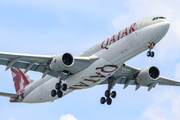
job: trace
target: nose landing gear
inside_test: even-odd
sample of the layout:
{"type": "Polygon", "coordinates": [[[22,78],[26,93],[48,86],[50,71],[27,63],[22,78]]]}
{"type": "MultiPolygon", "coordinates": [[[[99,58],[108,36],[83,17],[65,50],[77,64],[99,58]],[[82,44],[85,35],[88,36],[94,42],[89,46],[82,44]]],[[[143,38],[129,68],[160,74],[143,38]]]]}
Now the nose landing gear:
{"type": "Polygon", "coordinates": [[[155,45],[155,43],[153,42],[149,42],[148,46],[149,50],[147,53],[147,56],[150,57],[154,57],[155,53],[150,50],[153,49],[155,45]]]}
{"type": "Polygon", "coordinates": [[[147,54],[148,57],[154,57],[155,53],[154,55],[154,52],[148,51],[147,54]]]}

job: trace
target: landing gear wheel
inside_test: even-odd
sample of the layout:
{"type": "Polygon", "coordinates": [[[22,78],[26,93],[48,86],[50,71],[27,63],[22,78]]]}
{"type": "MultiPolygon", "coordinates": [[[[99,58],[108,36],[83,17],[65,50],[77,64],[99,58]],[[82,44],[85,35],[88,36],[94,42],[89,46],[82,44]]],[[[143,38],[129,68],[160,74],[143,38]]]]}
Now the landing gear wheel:
{"type": "Polygon", "coordinates": [[[147,52],[147,56],[150,57],[154,57],[154,52],[152,52],[150,51],[154,48],[155,44],[154,42],[149,42],[148,45],[149,51],[147,52]]]}
{"type": "MultiPolygon", "coordinates": [[[[104,104],[106,101],[107,105],[111,105],[112,101],[113,100],[111,99],[116,97],[116,92],[114,91],[111,92],[112,88],[114,87],[117,82],[117,78],[115,77],[110,77],[107,79],[108,85],[108,86],[105,92],[105,97],[102,97],[100,100],[101,104],[104,104]]],[[[137,77],[138,73],[135,74],[137,75],[134,75],[135,79],[137,77]]]]}
{"type": "Polygon", "coordinates": [[[63,92],[61,91],[59,91],[57,92],[58,98],[61,98],[63,96],[63,92]]]}
{"type": "Polygon", "coordinates": [[[154,52],[151,52],[151,57],[154,57],[154,52]]]}
{"type": "Polygon", "coordinates": [[[62,86],[62,90],[65,91],[67,90],[67,84],[63,84],[62,86]]]}
{"type": "Polygon", "coordinates": [[[110,105],[111,105],[112,101],[112,99],[108,97],[107,100],[107,104],[110,105]]]}
{"type": "Polygon", "coordinates": [[[101,104],[104,104],[106,102],[105,97],[102,97],[100,100],[101,104]]]}
{"type": "Polygon", "coordinates": [[[57,93],[56,94],[56,90],[52,90],[51,92],[51,96],[54,97],[55,97],[57,93]]]}
{"type": "Polygon", "coordinates": [[[147,53],[148,58],[149,57],[151,56],[151,52],[149,50],[147,53]]]}
{"type": "Polygon", "coordinates": [[[105,96],[108,97],[110,96],[110,91],[108,90],[105,91],[105,96]]]}
{"type": "Polygon", "coordinates": [[[60,90],[61,86],[61,84],[60,83],[56,83],[55,88],[57,89],[55,90],[60,90]]]}
{"type": "Polygon", "coordinates": [[[114,98],[116,97],[116,92],[114,91],[111,93],[111,97],[114,98]]]}

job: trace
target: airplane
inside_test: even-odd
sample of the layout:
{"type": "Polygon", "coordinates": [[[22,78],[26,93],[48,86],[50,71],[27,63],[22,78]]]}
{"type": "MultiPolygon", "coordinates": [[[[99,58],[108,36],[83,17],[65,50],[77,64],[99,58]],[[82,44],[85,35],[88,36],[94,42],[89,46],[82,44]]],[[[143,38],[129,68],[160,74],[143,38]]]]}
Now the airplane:
{"type": "Polygon", "coordinates": [[[150,66],[143,69],[136,68],[129,65],[125,64],[126,61],[147,50],[147,57],[154,57],[155,54],[152,50],[157,43],[164,37],[168,30],[170,26],[170,22],[166,18],[162,16],[151,16],[139,20],[127,27],[121,30],[100,42],[94,46],[76,56],[72,56],[70,53],[66,52],[59,55],[41,55],[23,54],[0,52],[0,65],[6,65],[6,70],[11,69],[13,79],[16,93],[10,93],[0,92],[0,96],[10,97],[10,102],[29,103],[36,103],[51,102],[66,95],[74,90],[87,89],[95,86],[96,85],[107,85],[107,90],[105,90],[104,97],[101,97],[100,102],[102,104],[107,103],[107,105],[111,105],[112,99],[116,97],[116,91],[112,91],[113,87],[117,84],[124,84],[124,89],[130,85],[134,85],[136,91],[142,86],[147,88],[148,92],[157,85],[161,85],[180,86],[180,81],[174,80],[160,76],[160,70],[155,66],[150,66]],[[42,77],[34,81],[27,73],[29,70],[42,73],[42,77]]]}

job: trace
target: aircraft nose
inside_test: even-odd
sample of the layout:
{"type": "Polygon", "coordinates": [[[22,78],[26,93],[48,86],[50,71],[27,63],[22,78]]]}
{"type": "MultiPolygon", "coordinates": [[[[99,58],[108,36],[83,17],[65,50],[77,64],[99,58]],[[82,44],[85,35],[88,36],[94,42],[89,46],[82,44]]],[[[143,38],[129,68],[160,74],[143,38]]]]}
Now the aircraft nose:
{"type": "Polygon", "coordinates": [[[160,22],[161,26],[160,24],[159,29],[157,36],[160,36],[158,37],[163,38],[169,29],[170,25],[170,23],[167,19],[165,22],[164,20],[161,24],[160,22]]]}
{"type": "Polygon", "coordinates": [[[167,30],[168,30],[170,26],[170,23],[167,19],[167,21],[162,24],[164,25],[162,25],[164,30],[167,32],[167,30]]]}

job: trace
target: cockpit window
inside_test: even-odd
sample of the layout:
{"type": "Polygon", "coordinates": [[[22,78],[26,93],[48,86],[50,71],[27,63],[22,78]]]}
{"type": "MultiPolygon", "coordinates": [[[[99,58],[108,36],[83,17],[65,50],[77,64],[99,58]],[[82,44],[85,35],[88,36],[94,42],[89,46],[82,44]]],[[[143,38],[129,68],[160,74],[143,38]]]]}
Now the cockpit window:
{"type": "Polygon", "coordinates": [[[167,19],[164,17],[155,17],[151,20],[153,21],[159,19],[167,19]]]}
{"type": "Polygon", "coordinates": [[[164,17],[159,17],[159,19],[167,19],[164,17]]]}
{"type": "Polygon", "coordinates": [[[154,19],[153,17],[153,21],[158,19],[158,17],[155,17],[154,19]]]}

